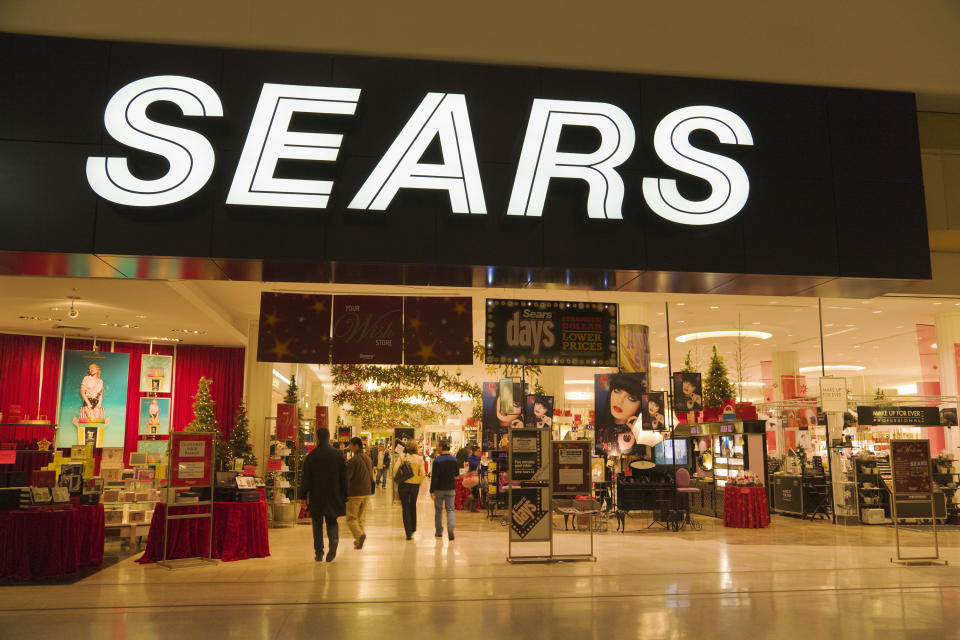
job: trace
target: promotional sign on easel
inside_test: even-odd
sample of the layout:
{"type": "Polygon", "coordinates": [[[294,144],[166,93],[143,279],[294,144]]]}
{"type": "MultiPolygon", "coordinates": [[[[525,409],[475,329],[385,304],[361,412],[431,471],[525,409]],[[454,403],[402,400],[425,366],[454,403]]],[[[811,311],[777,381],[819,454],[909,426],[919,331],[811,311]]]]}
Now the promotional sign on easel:
{"type": "Polygon", "coordinates": [[[549,561],[553,555],[550,478],[551,431],[544,429],[510,428],[508,469],[510,473],[509,498],[509,528],[508,561],[549,561]],[[514,555],[513,544],[520,542],[550,542],[550,553],[542,554],[523,556],[514,555]]]}
{"type": "Polygon", "coordinates": [[[168,442],[168,458],[170,462],[170,472],[166,492],[163,544],[163,559],[157,564],[170,569],[176,568],[174,561],[167,559],[169,526],[169,520],[208,519],[208,544],[207,555],[188,558],[176,559],[177,562],[196,560],[213,563],[213,528],[214,524],[213,511],[215,448],[212,433],[195,433],[175,432],[170,434],[168,442]],[[209,511],[201,513],[172,514],[171,509],[176,506],[175,500],[177,489],[187,489],[208,486],[210,491],[208,500],[188,503],[180,506],[209,506],[209,511]]]}
{"type": "Polygon", "coordinates": [[[929,440],[890,440],[890,460],[892,475],[892,487],[888,487],[891,494],[891,511],[894,523],[897,551],[897,558],[891,558],[891,562],[908,565],[921,564],[949,564],[939,557],[939,545],[936,521],[937,517],[930,454],[929,440]],[[929,504],[935,551],[934,556],[903,556],[901,551],[898,503],[902,506],[921,504],[929,504]]]}

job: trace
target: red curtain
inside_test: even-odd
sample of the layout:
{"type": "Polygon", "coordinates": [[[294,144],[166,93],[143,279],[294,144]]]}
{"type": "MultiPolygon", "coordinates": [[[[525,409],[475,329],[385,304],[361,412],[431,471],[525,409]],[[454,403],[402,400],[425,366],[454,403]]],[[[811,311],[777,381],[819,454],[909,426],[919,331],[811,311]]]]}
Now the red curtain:
{"type": "Polygon", "coordinates": [[[43,385],[41,393],[39,414],[52,422],[56,421],[58,393],[60,381],[60,369],[63,339],[55,337],[46,337],[42,367],[43,375],[43,385]]]}
{"type": "Polygon", "coordinates": [[[193,403],[200,378],[205,377],[211,380],[211,394],[215,404],[215,411],[219,428],[224,438],[228,438],[232,429],[234,415],[242,399],[244,372],[244,348],[192,346],[180,346],[176,349],[174,381],[174,401],[172,425],[173,430],[180,431],[193,420],[193,403]]]}
{"type": "MultiPolygon", "coordinates": [[[[134,343],[114,342],[112,352],[129,354],[130,362],[128,377],[126,418],[124,443],[124,462],[127,463],[130,453],[137,451],[139,436],[139,422],[140,398],[147,394],[141,394],[140,389],[141,356],[150,353],[150,345],[146,344],[134,343]]],[[[153,354],[164,355],[173,355],[174,351],[172,346],[162,345],[158,346],[154,345],[153,354]]],[[[158,397],[169,398],[171,394],[157,394],[158,397]]]]}
{"type": "Polygon", "coordinates": [[[0,334],[0,410],[3,414],[3,422],[9,421],[13,417],[10,408],[18,405],[20,417],[26,419],[37,419],[39,411],[39,388],[41,365],[42,337],[0,334]]]}

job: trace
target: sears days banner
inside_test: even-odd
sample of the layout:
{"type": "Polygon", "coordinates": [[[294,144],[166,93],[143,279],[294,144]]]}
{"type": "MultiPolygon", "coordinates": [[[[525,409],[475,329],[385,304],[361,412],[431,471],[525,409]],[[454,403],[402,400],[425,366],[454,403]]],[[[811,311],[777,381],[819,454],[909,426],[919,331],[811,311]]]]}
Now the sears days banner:
{"type": "Polygon", "coordinates": [[[617,338],[617,305],[609,303],[534,301],[495,299],[486,299],[486,321],[485,362],[489,364],[618,366],[617,338]]]}

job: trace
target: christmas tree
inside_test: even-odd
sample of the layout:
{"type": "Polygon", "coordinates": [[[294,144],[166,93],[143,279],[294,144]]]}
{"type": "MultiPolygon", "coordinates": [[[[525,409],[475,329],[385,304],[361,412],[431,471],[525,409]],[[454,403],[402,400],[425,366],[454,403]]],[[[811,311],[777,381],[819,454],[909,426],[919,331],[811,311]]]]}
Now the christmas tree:
{"type": "Polygon", "coordinates": [[[724,399],[735,398],[735,389],[728,379],[728,371],[723,359],[719,354],[714,344],[709,369],[704,384],[704,406],[720,408],[724,399]]]}
{"type": "Polygon", "coordinates": [[[691,352],[688,351],[685,358],[683,368],[679,371],[687,373],[694,373],[699,372],[693,361],[691,356],[691,352]]]}
{"type": "Polygon", "coordinates": [[[211,381],[201,376],[193,403],[194,419],[184,430],[189,432],[204,433],[212,433],[214,437],[217,465],[222,468],[226,465],[229,458],[229,453],[227,449],[227,443],[222,439],[215,413],[215,403],[210,392],[211,381]]]}
{"type": "Polygon", "coordinates": [[[245,404],[241,402],[234,420],[234,424],[230,438],[230,447],[232,459],[241,458],[244,460],[244,465],[257,465],[257,460],[253,453],[252,447],[248,441],[250,437],[249,423],[245,404]]]}
{"type": "Polygon", "coordinates": [[[296,383],[296,379],[295,375],[290,375],[290,383],[286,392],[284,399],[284,403],[291,404],[298,404],[298,387],[296,383]]]}

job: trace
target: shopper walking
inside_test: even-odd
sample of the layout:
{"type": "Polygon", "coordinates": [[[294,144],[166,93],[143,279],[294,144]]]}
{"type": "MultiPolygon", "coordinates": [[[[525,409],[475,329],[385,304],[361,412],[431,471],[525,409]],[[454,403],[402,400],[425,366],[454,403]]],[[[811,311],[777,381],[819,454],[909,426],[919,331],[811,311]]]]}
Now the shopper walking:
{"type": "Polygon", "coordinates": [[[435,536],[441,539],[443,535],[443,511],[446,511],[447,532],[449,540],[454,540],[455,534],[455,513],[456,479],[459,473],[460,466],[455,457],[449,453],[449,444],[445,441],[441,441],[438,446],[439,454],[433,462],[430,488],[430,494],[434,501],[435,513],[435,536]]]}
{"type": "Polygon", "coordinates": [[[422,457],[416,454],[417,448],[415,441],[408,441],[405,446],[405,453],[397,456],[393,472],[398,494],[401,503],[403,523],[407,541],[411,539],[416,530],[417,520],[416,505],[419,494],[420,485],[424,477],[424,463],[422,457]]]}
{"type": "Polygon", "coordinates": [[[464,445],[458,450],[456,454],[456,458],[461,469],[466,463],[471,451],[471,446],[464,445]]]}
{"type": "Polygon", "coordinates": [[[373,470],[372,463],[369,457],[363,450],[363,441],[357,437],[353,437],[349,442],[349,449],[351,456],[346,465],[348,484],[348,495],[346,507],[346,520],[354,539],[354,545],[355,549],[361,549],[366,539],[365,526],[365,517],[369,504],[369,497],[372,493],[373,479],[373,470]]]}
{"type": "Polygon", "coordinates": [[[377,469],[376,483],[381,485],[382,488],[386,488],[387,477],[390,467],[390,454],[388,449],[385,446],[382,452],[377,469]]]}
{"type": "Polygon", "coordinates": [[[371,481],[371,494],[375,493],[376,485],[376,473],[379,463],[380,450],[378,446],[375,444],[370,447],[368,454],[372,464],[371,481]]]}
{"type": "Polygon", "coordinates": [[[302,485],[305,498],[308,504],[312,521],[315,555],[315,561],[321,561],[324,549],[323,530],[325,524],[329,548],[326,558],[326,562],[332,562],[336,555],[339,538],[339,530],[337,518],[345,514],[348,487],[345,461],[342,455],[329,444],[330,434],[327,428],[318,428],[316,434],[317,446],[305,458],[302,470],[302,485]]]}

